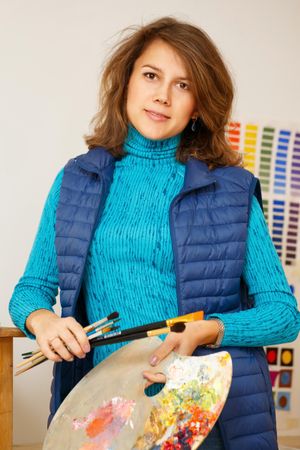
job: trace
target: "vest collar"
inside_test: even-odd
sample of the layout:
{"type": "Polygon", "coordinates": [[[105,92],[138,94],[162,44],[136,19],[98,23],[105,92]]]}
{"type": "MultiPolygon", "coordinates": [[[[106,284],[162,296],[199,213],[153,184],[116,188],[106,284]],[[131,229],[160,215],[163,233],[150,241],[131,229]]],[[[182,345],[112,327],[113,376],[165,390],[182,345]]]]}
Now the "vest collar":
{"type": "Polygon", "coordinates": [[[185,192],[195,189],[210,185],[217,181],[214,173],[209,171],[207,164],[191,156],[186,163],[186,167],[184,183],[183,190],[185,192]]]}
{"type": "Polygon", "coordinates": [[[114,165],[116,158],[109,153],[104,147],[95,147],[91,149],[86,153],[79,156],[75,158],[75,162],[83,169],[96,174],[101,175],[101,173],[107,166],[114,165]]]}
{"type": "MultiPolygon", "coordinates": [[[[187,160],[185,173],[184,184],[182,192],[186,192],[195,189],[210,185],[216,182],[216,178],[213,172],[209,171],[207,164],[193,157],[192,157],[187,160]]],[[[115,157],[111,155],[109,151],[103,147],[96,147],[88,151],[88,152],[77,157],[76,160],[79,166],[86,170],[99,175],[108,166],[114,166],[116,159],[115,157]]]]}

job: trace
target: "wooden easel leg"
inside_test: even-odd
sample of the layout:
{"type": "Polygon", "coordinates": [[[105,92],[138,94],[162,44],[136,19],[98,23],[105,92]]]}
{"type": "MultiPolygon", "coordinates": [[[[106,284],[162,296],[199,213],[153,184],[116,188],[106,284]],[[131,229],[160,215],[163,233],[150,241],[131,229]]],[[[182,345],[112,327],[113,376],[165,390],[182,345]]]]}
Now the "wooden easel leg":
{"type": "Polygon", "coordinates": [[[13,442],[13,382],[12,378],[13,362],[13,337],[2,337],[0,340],[0,450],[12,450],[13,442]]]}

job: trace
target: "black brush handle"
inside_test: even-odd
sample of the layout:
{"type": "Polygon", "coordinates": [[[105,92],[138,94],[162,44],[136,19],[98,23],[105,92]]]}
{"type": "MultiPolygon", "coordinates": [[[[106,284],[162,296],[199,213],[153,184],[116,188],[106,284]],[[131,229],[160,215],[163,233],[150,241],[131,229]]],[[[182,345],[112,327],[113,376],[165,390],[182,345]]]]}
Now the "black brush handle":
{"type": "MultiPolygon", "coordinates": [[[[108,334],[100,336],[96,338],[94,338],[100,341],[102,341],[100,340],[106,341],[109,339],[126,336],[136,333],[144,332],[152,330],[166,327],[166,321],[159,321],[161,322],[157,322],[144,325],[127,329],[120,331],[117,336],[111,336],[108,334]]],[[[89,342],[93,342],[92,338],[89,342]]]]}
{"type": "Polygon", "coordinates": [[[105,345],[128,341],[147,337],[147,333],[145,330],[144,332],[136,333],[124,336],[125,335],[115,336],[110,337],[112,338],[107,337],[106,339],[101,339],[95,338],[94,340],[90,340],[90,343],[91,347],[95,347],[105,345]]]}
{"type": "MultiPolygon", "coordinates": [[[[93,339],[95,340],[90,340],[90,343],[91,347],[94,347],[103,345],[116,343],[134,340],[143,338],[148,337],[147,331],[142,331],[142,332],[123,335],[123,331],[122,333],[121,335],[109,337],[107,334],[107,337],[101,336],[98,338],[93,339]]],[[[185,324],[183,323],[178,323],[170,327],[170,331],[180,332],[179,333],[183,332],[185,328],[185,324]]],[[[164,332],[160,334],[166,334],[166,332],[164,332]]],[[[129,330],[124,330],[124,331],[128,331],[129,330]]]]}
{"type": "Polygon", "coordinates": [[[144,331],[148,331],[161,328],[167,327],[166,320],[162,321],[151,323],[144,325],[139,326],[128,329],[123,330],[122,333],[123,336],[133,333],[138,333],[144,331]]]}

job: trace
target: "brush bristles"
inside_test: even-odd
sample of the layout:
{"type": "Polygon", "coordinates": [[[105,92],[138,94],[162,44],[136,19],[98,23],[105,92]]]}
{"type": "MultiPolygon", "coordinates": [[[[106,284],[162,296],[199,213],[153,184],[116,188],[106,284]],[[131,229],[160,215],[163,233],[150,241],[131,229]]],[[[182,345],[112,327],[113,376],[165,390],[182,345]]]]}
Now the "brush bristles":
{"type": "Polygon", "coordinates": [[[118,312],[115,312],[111,313],[108,317],[107,315],[107,319],[108,321],[119,318],[119,314],[118,312]]]}
{"type": "Polygon", "coordinates": [[[183,332],[185,329],[185,323],[181,322],[179,322],[175,324],[170,327],[170,330],[173,332],[183,332]]]}

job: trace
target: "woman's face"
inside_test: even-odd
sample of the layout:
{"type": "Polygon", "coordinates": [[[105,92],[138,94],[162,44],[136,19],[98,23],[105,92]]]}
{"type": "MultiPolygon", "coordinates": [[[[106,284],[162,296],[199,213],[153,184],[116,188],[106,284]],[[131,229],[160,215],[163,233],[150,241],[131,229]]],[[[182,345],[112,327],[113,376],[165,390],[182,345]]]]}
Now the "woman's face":
{"type": "Polygon", "coordinates": [[[126,104],[128,120],[141,134],[150,139],[163,139],[171,137],[183,131],[190,119],[199,115],[195,109],[196,104],[194,96],[191,91],[191,81],[187,80],[188,75],[184,65],[180,57],[171,46],[158,38],[150,43],[146,49],[135,62],[128,84],[127,102],[126,104]],[[152,114],[148,111],[159,113],[164,115],[163,117],[152,114]]]}

